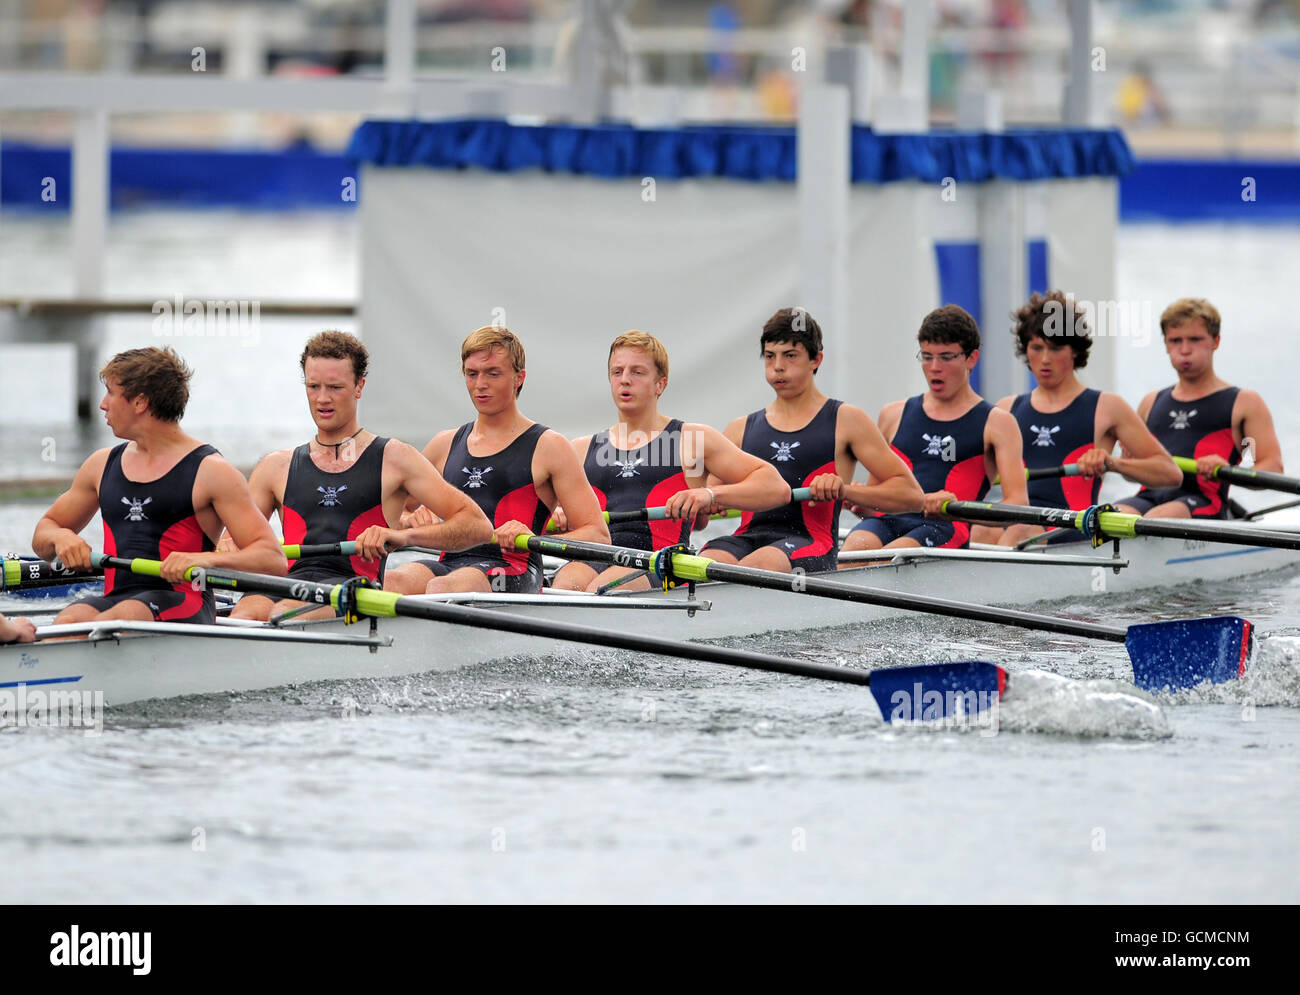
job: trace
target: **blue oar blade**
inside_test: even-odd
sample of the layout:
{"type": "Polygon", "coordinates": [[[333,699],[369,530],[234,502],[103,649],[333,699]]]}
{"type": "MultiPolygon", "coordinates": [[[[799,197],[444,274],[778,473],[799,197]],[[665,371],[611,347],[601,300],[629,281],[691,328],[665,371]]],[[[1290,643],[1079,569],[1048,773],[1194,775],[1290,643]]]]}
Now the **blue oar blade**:
{"type": "Polygon", "coordinates": [[[886,722],[919,722],[972,717],[995,707],[1005,687],[1006,673],[1000,666],[981,660],[894,668],[872,671],[870,689],[886,722]]]}
{"type": "Polygon", "coordinates": [[[1194,687],[1202,682],[1223,683],[1239,678],[1244,672],[1252,638],[1253,626],[1245,618],[1225,616],[1141,624],[1129,626],[1126,646],[1132,663],[1135,685],[1147,691],[1176,690],[1194,687]]]}

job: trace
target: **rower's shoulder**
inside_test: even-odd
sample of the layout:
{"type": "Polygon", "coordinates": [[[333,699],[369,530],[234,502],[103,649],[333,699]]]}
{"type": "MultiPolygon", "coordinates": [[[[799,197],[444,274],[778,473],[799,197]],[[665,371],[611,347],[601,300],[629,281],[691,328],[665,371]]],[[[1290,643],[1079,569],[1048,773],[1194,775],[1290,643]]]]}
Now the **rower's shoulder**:
{"type": "Polygon", "coordinates": [[[79,481],[83,483],[88,482],[93,486],[97,488],[106,468],[108,460],[115,447],[105,447],[91,453],[83,463],[74,478],[74,484],[79,481]]]}
{"type": "Polygon", "coordinates": [[[1017,399],[1018,395],[1006,395],[996,402],[995,408],[1009,412],[1011,412],[1014,404],[1017,399]]]}
{"type": "Polygon", "coordinates": [[[574,437],[569,441],[571,447],[577,455],[584,458],[592,440],[595,436],[595,432],[590,434],[574,437]]]}
{"type": "Polygon", "coordinates": [[[882,406],[877,421],[884,422],[888,419],[897,419],[901,414],[907,402],[906,398],[889,402],[882,406]]]}
{"type": "Polygon", "coordinates": [[[570,440],[555,429],[545,428],[538,437],[537,444],[537,452],[548,458],[567,458],[571,455],[575,455],[574,447],[570,440]]]}
{"type": "Polygon", "coordinates": [[[1238,393],[1234,401],[1234,406],[1240,406],[1244,408],[1251,408],[1267,410],[1267,405],[1262,396],[1259,392],[1252,389],[1244,388],[1239,388],[1238,393]]]}
{"type": "Polygon", "coordinates": [[[999,431],[1009,431],[1013,429],[1019,435],[1019,424],[1010,411],[999,406],[991,406],[989,410],[986,425],[988,429],[999,431]]]}

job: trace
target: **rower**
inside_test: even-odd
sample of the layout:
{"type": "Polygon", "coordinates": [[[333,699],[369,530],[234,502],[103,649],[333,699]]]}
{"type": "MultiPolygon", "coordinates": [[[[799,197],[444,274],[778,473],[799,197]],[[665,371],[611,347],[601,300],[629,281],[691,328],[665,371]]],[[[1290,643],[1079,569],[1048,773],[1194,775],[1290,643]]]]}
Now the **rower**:
{"type": "MultiPolygon", "coordinates": [[[[574,439],[572,444],[602,508],[613,513],[663,506],[666,520],[611,523],[610,532],[614,545],[650,551],[687,541],[698,515],[703,526],[712,507],[759,511],[788,503],[791,489],[773,466],[742,450],[709,425],[682,422],[659,413],[658,402],[668,383],[668,354],[657,337],[635,329],[616,337],[610,348],[607,365],[611,392],[619,420],[608,430],[574,439]],[[706,475],[714,479],[716,486],[705,486],[706,475]]],[[[573,561],[562,568],[551,582],[556,589],[593,591],[635,571],[615,565],[598,573],[586,563],[573,561]]],[[[627,590],[648,589],[649,580],[641,576],[624,584],[627,590]]],[[[561,529],[568,525],[561,508],[554,515],[561,529]]]]}
{"type": "MultiPolygon", "coordinates": [[[[1018,423],[1024,444],[1024,463],[1030,469],[1076,464],[1080,475],[1028,480],[1028,501],[1032,506],[1081,510],[1097,503],[1104,473],[1113,471],[1149,487],[1168,487],[1181,483],[1182,473],[1134,410],[1117,394],[1084,387],[1074,371],[1086,367],[1093,342],[1084,313],[1075,307],[1073,298],[1058,290],[1042,295],[1035,293],[1013,316],[1016,355],[1023,357],[1037,384],[1031,392],[1002,398],[996,406],[1011,413],[1018,423]],[[1122,445],[1124,456],[1112,455],[1117,441],[1122,445]]],[[[1017,525],[1004,529],[978,524],[970,532],[974,541],[1012,545],[1044,531],[1040,526],[1017,525]]],[[[1077,537],[1077,533],[1065,531],[1061,538],[1077,537]]]]}
{"type": "Polygon", "coordinates": [[[893,453],[873,421],[862,409],[826,396],[815,386],[815,376],[823,361],[822,332],[817,322],[802,308],[784,308],[771,315],[759,338],[766,379],[777,397],[767,407],[732,421],[725,431],[726,439],[775,468],[790,488],[809,487],[812,499],[806,503],[793,500],[775,509],[745,514],[734,534],[708,542],[700,554],[720,562],[788,573],[797,567],[808,573],[835,570],[839,547],[838,520],[841,500],[884,511],[912,511],[922,507],[921,489],[902,460],[893,453]],[[860,463],[870,475],[866,484],[853,482],[855,466],[860,463]]]}
{"type": "Polygon", "coordinates": [[[114,557],[162,560],[160,578],[105,569],[104,595],[77,600],[58,614],[56,624],[112,619],[150,621],[213,622],[216,614],[212,593],[184,576],[190,567],[217,567],[283,576],[287,563],[276,536],[253,502],[245,478],[213,448],[185,434],[179,425],[187,403],[192,372],[173,349],[152,347],[117,353],[99,373],[107,391],[99,406],[114,434],[127,442],[93,453],[79,469],[69,490],[58,498],[38,523],[31,543],[37,555],[78,572],[91,569],[91,548],[78,534],[99,510],[104,526],[104,552],[114,557]],[[223,525],[238,545],[238,551],[213,551],[223,525]]]}
{"type": "Polygon", "coordinates": [[[1185,297],[1170,304],[1161,315],[1160,325],[1166,351],[1178,376],[1177,384],[1145,395],[1137,409],[1149,429],[1173,456],[1196,459],[1197,472],[1184,474],[1180,485],[1161,489],[1145,488],[1117,503],[1122,511],[1149,517],[1228,518],[1228,484],[1210,476],[1218,466],[1240,464],[1243,446],[1253,447],[1255,470],[1283,473],[1281,450],[1269,408],[1257,392],[1230,385],[1215,374],[1213,357],[1220,344],[1220,314],[1208,300],[1185,297]]]}
{"type": "Polygon", "coordinates": [[[609,534],[595,495],[570,444],[562,435],[524,417],[516,401],[526,378],[524,347],[518,338],[503,326],[489,325],[475,330],[462,342],[461,359],[467,390],[477,413],[475,420],[434,436],[423,453],[450,482],[466,493],[484,512],[495,529],[495,545],[486,544],[458,553],[444,553],[440,560],[418,560],[389,570],[384,588],[404,594],[470,592],[539,593],[543,585],[540,554],[515,551],[516,536],[542,533],[551,510],[558,504],[565,506],[571,538],[608,544],[609,534]]]}
{"type": "Polygon", "coordinates": [[[924,513],[867,517],[853,529],[844,542],[844,551],[910,547],[963,548],[969,544],[970,526],[965,523],[935,520],[946,500],[981,501],[995,477],[1001,476],[1004,503],[1024,505],[1027,501],[1019,428],[1010,413],[993,407],[970,387],[970,375],[979,359],[980,333],[974,318],[959,306],[947,305],[927,314],[916,336],[920,347],[917,356],[929,384],[926,393],[887,404],[880,413],[879,426],[895,451],[905,460],[924,490],[924,513]]]}
{"type": "MultiPolygon", "coordinates": [[[[314,556],[295,560],[289,570],[289,577],[333,585],[358,575],[381,585],[387,553],[409,546],[460,550],[489,540],[492,529],[477,505],[462,492],[448,484],[421,453],[411,445],[364,430],[359,424],[358,407],[368,372],[368,351],[358,338],[340,331],[324,331],[310,338],[299,357],[309,410],[316,429],[313,439],[299,446],[271,453],[260,461],[249,479],[253,499],[264,516],[279,512],[286,544],[321,544],[356,541],[356,555],[314,556]],[[402,528],[401,518],[408,496],[424,503],[442,521],[402,528]]],[[[302,602],[249,594],[240,599],[231,617],[262,620],[289,611],[302,618],[333,616],[331,606],[301,614],[302,602]]],[[[234,545],[224,536],[220,548],[234,545]]]]}

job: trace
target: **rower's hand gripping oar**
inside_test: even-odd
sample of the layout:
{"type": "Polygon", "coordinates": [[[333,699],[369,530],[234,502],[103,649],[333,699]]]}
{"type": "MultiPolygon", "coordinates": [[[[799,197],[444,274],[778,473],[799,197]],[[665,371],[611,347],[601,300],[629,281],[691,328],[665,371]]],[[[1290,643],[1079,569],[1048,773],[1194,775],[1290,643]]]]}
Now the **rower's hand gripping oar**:
{"type": "MultiPolygon", "coordinates": [[[[647,637],[621,631],[547,621],[503,611],[428,601],[374,588],[356,587],[351,591],[353,606],[360,614],[377,618],[401,616],[567,641],[868,686],[886,721],[920,721],[949,718],[958,719],[995,709],[1009,680],[1002,667],[986,662],[966,662],[866,671],[803,661],[732,648],[647,637]]],[[[340,602],[346,585],[332,585],[215,568],[189,568],[186,579],[221,588],[333,606],[337,612],[345,608],[340,602]]],[[[128,570],[138,574],[159,577],[162,564],[155,560],[126,560],[94,552],[91,561],[98,567],[128,570]]]]}
{"type": "Polygon", "coordinates": [[[1146,691],[1191,687],[1204,681],[1222,682],[1242,675],[1251,643],[1253,626],[1239,617],[1208,618],[1117,627],[1027,612],[860,586],[800,572],[789,574],[721,563],[671,547],[654,552],[570,540],[521,535],[516,540],[517,548],[647,570],[664,588],[687,582],[722,581],[780,591],[1015,626],[1124,643],[1132,662],[1135,683],[1146,691]]]}
{"type": "MultiPolygon", "coordinates": [[[[1207,475],[1211,478],[1253,489],[1272,490],[1300,494],[1300,479],[1266,471],[1261,471],[1250,468],[1236,467],[1224,464],[1217,466],[1207,475]]],[[[1185,473],[1197,474],[1197,465],[1196,460],[1184,457],[1175,457],[1174,462],[1185,473]]]]}

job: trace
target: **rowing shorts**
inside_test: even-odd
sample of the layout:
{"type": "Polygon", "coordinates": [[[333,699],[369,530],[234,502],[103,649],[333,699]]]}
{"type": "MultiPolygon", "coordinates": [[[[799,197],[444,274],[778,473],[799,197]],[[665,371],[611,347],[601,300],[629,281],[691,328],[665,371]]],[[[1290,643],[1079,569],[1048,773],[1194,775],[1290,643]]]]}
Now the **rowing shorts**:
{"type": "Polygon", "coordinates": [[[452,571],[463,568],[478,569],[487,576],[493,592],[531,594],[540,593],[543,587],[543,574],[531,563],[522,574],[507,574],[499,561],[463,554],[446,554],[441,560],[423,559],[411,561],[432,571],[435,576],[444,576],[452,571]]]}
{"type": "Polygon", "coordinates": [[[1211,500],[1201,493],[1190,493],[1179,488],[1147,489],[1125,498],[1112,502],[1117,505],[1125,505],[1135,509],[1138,515],[1144,515],[1157,505],[1176,501],[1185,505],[1193,517],[1204,519],[1221,519],[1229,517],[1227,504],[1223,505],[1218,514],[1208,514],[1202,511],[1210,505],[1211,500]]]}
{"type": "Polygon", "coordinates": [[[809,573],[833,572],[837,569],[838,549],[820,555],[808,553],[801,556],[801,551],[814,549],[814,544],[808,536],[772,530],[751,529],[742,534],[720,537],[707,542],[702,551],[713,549],[729,553],[739,560],[760,548],[775,547],[785,554],[792,567],[798,567],[809,573]]]}
{"type": "Polygon", "coordinates": [[[82,598],[72,604],[77,605],[86,604],[101,613],[124,601],[131,600],[142,602],[151,610],[155,621],[181,622],[203,624],[215,623],[215,607],[211,598],[190,596],[174,590],[143,590],[138,589],[117,594],[82,598]]]}
{"type": "Polygon", "coordinates": [[[925,547],[942,548],[967,548],[969,544],[970,527],[967,523],[950,522],[933,519],[917,514],[901,514],[870,517],[857,524],[851,531],[865,531],[877,537],[884,546],[900,538],[910,539],[925,547]]]}

